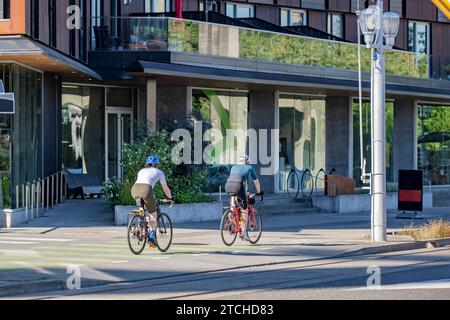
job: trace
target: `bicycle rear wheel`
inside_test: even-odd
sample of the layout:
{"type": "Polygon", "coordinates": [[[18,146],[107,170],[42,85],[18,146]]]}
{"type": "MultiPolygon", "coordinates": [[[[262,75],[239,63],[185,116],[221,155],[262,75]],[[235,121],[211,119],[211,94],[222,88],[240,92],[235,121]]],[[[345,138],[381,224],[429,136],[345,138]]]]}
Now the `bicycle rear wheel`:
{"type": "Polygon", "coordinates": [[[262,231],[263,227],[262,220],[261,216],[253,209],[253,213],[249,211],[249,214],[247,226],[247,234],[250,240],[251,245],[252,244],[257,244],[259,241],[262,235],[262,231]]]}
{"type": "Polygon", "coordinates": [[[229,216],[234,216],[234,213],[230,210],[224,213],[221,220],[220,228],[221,232],[221,236],[223,243],[227,246],[232,246],[236,240],[237,236],[235,223],[234,219],[230,219],[229,216]]]}
{"type": "Polygon", "coordinates": [[[158,218],[157,223],[156,231],[155,233],[155,237],[158,249],[162,252],[167,252],[171,245],[173,236],[173,232],[172,223],[170,218],[167,214],[163,213],[161,213],[158,218]]]}
{"type": "Polygon", "coordinates": [[[299,176],[296,170],[292,169],[288,176],[288,177],[286,186],[288,195],[291,198],[297,198],[300,190],[300,181],[299,176]]]}
{"type": "Polygon", "coordinates": [[[138,255],[142,253],[144,249],[147,242],[148,234],[146,224],[143,216],[139,215],[135,215],[130,221],[127,228],[127,233],[128,243],[129,247],[133,254],[138,255]]]}
{"type": "Polygon", "coordinates": [[[302,176],[301,183],[301,188],[302,196],[307,199],[310,199],[313,193],[314,189],[314,179],[310,171],[308,170],[309,169],[305,170],[302,176]]]}

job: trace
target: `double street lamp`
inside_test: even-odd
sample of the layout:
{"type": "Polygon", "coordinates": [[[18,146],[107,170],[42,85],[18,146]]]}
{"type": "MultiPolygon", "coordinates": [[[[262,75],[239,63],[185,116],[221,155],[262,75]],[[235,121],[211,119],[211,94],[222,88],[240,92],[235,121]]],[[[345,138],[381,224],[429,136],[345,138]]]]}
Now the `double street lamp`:
{"type": "Polygon", "coordinates": [[[386,149],[385,124],[386,120],[385,111],[385,65],[384,52],[394,46],[396,36],[399,29],[399,15],[392,12],[383,13],[383,1],[377,1],[376,5],[372,5],[362,11],[358,12],[358,22],[362,32],[367,48],[372,49],[371,93],[371,122],[372,126],[371,131],[371,157],[372,161],[371,180],[371,203],[372,225],[372,240],[375,242],[383,242],[387,240],[386,235],[386,149]]]}

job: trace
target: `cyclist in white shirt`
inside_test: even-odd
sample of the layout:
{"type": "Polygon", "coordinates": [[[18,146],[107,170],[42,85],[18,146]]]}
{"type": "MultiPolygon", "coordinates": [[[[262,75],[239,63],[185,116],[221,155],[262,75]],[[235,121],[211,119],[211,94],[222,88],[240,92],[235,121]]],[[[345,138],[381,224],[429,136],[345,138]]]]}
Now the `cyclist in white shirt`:
{"type": "MultiPolygon", "coordinates": [[[[155,232],[157,217],[157,208],[153,190],[156,185],[159,181],[168,199],[173,200],[171,191],[168,186],[166,180],[164,173],[158,169],[159,159],[157,156],[149,156],[146,161],[146,167],[139,171],[137,179],[131,190],[132,197],[135,199],[142,199],[144,202],[147,210],[151,217],[150,225],[149,242],[149,246],[156,246],[155,236],[155,232]]],[[[140,207],[141,203],[136,204],[140,207]]]]}

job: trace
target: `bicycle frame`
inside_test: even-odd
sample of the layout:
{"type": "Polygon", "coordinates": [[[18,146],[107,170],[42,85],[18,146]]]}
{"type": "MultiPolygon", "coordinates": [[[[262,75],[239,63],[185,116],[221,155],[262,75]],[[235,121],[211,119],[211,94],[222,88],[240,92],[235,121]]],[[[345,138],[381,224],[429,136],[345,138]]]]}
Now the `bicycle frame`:
{"type": "MultiPolygon", "coordinates": [[[[238,233],[242,232],[241,231],[241,225],[240,221],[241,215],[241,207],[234,205],[238,202],[237,199],[231,199],[231,208],[233,212],[233,214],[235,225],[233,232],[238,233]]],[[[248,220],[252,219],[252,222],[255,227],[257,223],[254,210],[252,205],[248,204],[248,220]]]]}

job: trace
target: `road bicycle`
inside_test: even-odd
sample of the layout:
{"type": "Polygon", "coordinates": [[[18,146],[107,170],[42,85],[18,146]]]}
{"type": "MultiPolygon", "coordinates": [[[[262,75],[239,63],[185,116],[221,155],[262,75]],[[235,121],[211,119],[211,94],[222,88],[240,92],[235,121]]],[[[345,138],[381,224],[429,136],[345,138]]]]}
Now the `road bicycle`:
{"type": "MultiPolygon", "coordinates": [[[[242,201],[237,194],[231,193],[230,196],[230,206],[224,208],[224,213],[221,219],[220,229],[221,231],[221,236],[223,243],[227,246],[231,246],[235,243],[237,236],[241,231],[241,213],[242,201]]],[[[257,244],[261,238],[263,226],[261,215],[253,208],[257,196],[261,196],[261,201],[265,200],[263,192],[259,194],[255,194],[249,193],[247,197],[248,207],[248,219],[246,232],[249,238],[249,242],[252,244],[257,244]]]]}
{"type": "MultiPolygon", "coordinates": [[[[137,199],[138,203],[140,201],[142,209],[134,210],[131,212],[133,216],[129,222],[127,230],[128,245],[133,254],[140,255],[143,251],[147,243],[149,237],[150,223],[151,216],[146,210],[144,201],[141,199],[137,199]]],[[[161,212],[160,207],[161,204],[169,204],[171,209],[175,203],[171,200],[163,200],[159,199],[156,200],[157,210],[157,221],[155,233],[155,241],[160,252],[167,252],[171,245],[173,236],[172,222],[169,216],[165,213],[161,212]]]]}

